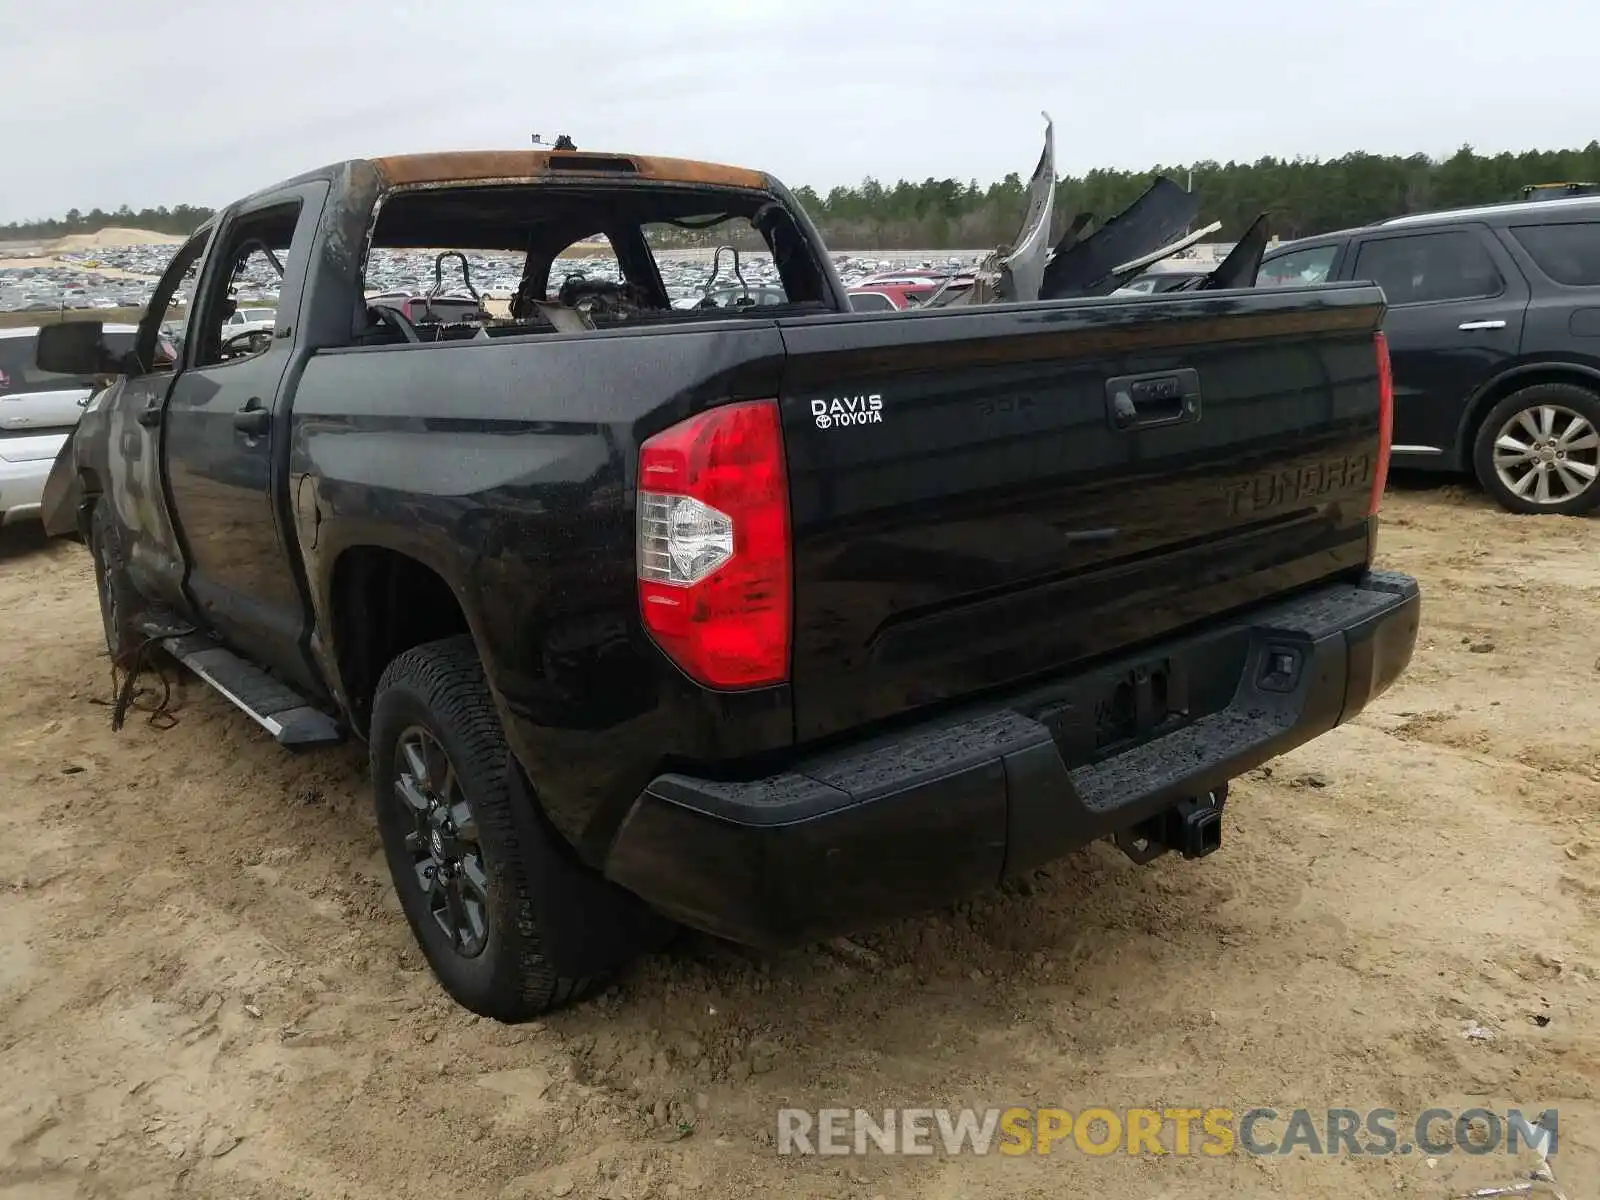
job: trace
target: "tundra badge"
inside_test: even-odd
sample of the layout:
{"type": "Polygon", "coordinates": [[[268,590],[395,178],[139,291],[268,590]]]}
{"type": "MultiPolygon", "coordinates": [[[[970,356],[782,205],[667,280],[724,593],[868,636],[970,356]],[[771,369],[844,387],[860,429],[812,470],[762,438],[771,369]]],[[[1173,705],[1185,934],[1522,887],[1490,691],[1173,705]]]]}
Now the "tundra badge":
{"type": "Polygon", "coordinates": [[[811,410],[818,428],[823,429],[842,426],[882,422],[882,398],[879,393],[851,397],[835,398],[831,400],[815,399],[810,401],[811,410]]]}

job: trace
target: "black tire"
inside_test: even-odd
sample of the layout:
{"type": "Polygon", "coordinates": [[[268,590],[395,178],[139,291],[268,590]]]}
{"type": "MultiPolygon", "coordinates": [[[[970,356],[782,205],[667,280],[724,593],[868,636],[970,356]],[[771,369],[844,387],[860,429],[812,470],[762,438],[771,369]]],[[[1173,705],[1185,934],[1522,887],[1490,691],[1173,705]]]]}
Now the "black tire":
{"type": "MultiPolygon", "coordinates": [[[[1590,432],[1600,431],[1600,397],[1587,388],[1567,383],[1543,383],[1524,388],[1502,399],[1486,415],[1475,438],[1473,459],[1475,474],[1487,493],[1503,508],[1514,513],[1534,515],[1580,515],[1594,510],[1600,503],[1600,477],[1591,478],[1581,489],[1573,490],[1569,481],[1574,475],[1573,467],[1600,472],[1600,447],[1569,452],[1560,449],[1559,456],[1566,464],[1564,470],[1556,461],[1523,470],[1514,463],[1506,466],[1512,482],[1503,477],[1495,459],[1497,441],[1508,425],[1526,413],[1537,427],[1540,412],[1553,410],[1556,415],[1555,433],[1571,427],[1573,417],[1586,422],[1590,432]],[[1537,474],[1541,470],[1550,476],[1548,502],[1520,494],[1513,486],[1531,473],[1529,491],[1540,486],[1537,474]]],[[[1559,453],[1549,442],[1539,442],[1533,428],[1526,431],[1527,445],[1545,447],[1536,453],[1559,453]]]]}
{"type": "Polygon", "coordinates": [[[105,640],[109,654],[114,662],[121,660],[144,640],[135,623],[142,602],[126,570],[119,532],[105,503],[96,503],[91,515],[89,547],[94,563],[105,640]]]}
{"type": "Polygon", "coordinates": [[[399,654],[384,670],[374,698],[370,735],[371,774],[379,828],[397,894],[416,940],[442,986],[458,1003],[478,1014],[507,1022],[525,1020],[581,998],[599,981],[594,976],[575,978],[558,976],[543,955],[531,863],[539,859],[526,839],[542,835],[537,823],[517,818],[509,773],[515,770],[472,639],[462,636],[427,643],[399,654]],[[418,872],[427,868],[406,838],[416,831],[414,809],[399,798],[401,738],[416,738],[418,729],[431,736],[442,749],[477,828],[473,857],[487,878],[487,902],[475,908],[486,927],[481,950],[467,955],[444,929],[418,872]]]}

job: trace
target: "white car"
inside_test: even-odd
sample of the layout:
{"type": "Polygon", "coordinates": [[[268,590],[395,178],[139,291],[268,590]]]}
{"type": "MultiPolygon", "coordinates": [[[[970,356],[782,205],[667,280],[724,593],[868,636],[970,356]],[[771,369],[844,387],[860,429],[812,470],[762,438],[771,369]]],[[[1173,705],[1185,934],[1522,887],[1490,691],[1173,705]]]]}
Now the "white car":
{"type": "Polygon", "coordinates": [[[276,309],[263,307],[238,308],[224,324],[222,335],[224,340],[240,334],[257,330],[274,331],[276,322],[276,309]]]}
{"type": "MultiPolygon", "coordinates": [[[[0,526],[38,518],[45,483],[56,457],[78,421],[93,390],[93,380],[41,371],[34,363],[38,327],[0,329],[0,526]]],[[[113,324],[105,326],[107,344],[119,354],[132,348],[136,326],[113,324]]]]}

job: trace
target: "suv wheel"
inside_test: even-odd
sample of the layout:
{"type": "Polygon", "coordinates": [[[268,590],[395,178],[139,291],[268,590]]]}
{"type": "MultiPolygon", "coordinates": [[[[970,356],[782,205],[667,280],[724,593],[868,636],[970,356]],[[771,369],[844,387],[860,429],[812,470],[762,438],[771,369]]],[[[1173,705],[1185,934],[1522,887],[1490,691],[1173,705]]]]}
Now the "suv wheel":
{"type": "Polygon", "coordinates": [[[89,547],[94,562],[98,595],[107,650],[114,663],[119,662],[143,640],[134,624],[134,618],[139,606],[139,597],[127,573],[122,554],[120,537],[104,500],[95,505],[90,518],[89,547]]]}
{"type": "Polygon", "coordinates": [[[1588,512],[1600,504],[1600,397],[1583,387],[1562,383],[1532,385],[1505,398],[1488,413],[1479,430],[1474,451],[1475,473],[1487,491],[1504,508],[1515,513],[1575,515],[1588,512]]]}
{"type": "Polygon", "coordinates": [[[463,636],[428,643],[399,654],[382,673],[373,704],[370,738],[371,774],[380,833],[398,897],[418,944],[444,989],[468,1010],[507,1022],[526,1019],[579,998],[595,980],[557,976],[543,956],[531,864],[540,859],[523,841],[539,834],[534,823],[517,820],[508,773],[515,769],[471,638],[463,636]]]}

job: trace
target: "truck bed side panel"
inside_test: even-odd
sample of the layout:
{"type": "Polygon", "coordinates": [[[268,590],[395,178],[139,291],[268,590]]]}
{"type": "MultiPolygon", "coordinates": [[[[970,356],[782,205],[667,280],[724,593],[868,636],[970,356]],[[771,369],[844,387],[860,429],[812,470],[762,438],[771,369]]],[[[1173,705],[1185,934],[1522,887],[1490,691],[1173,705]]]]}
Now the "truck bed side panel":
{"type": "MultiPolygon", "coordinates": [[[[341,557],[362,547],[394,551],[429,567],[455,590],[501,703],[509,740],[552,820],[580,844],[602,797],[630,802],[666,756],[704,762],[792,742],[792,715],[786,686],[724,698],[690,685],[638,631],[633,496],[639,442],[714,401],[775,395],[782,347],[774,326],[742,323],[711,330],[508,339],[316,354],[309,362],[294,399],[291,486],[296,525],[308,561],[320,631],[332,631],[341,557]]],[[[330,678],[340,679],[337,645],[316,648],[330,678]]]]}

